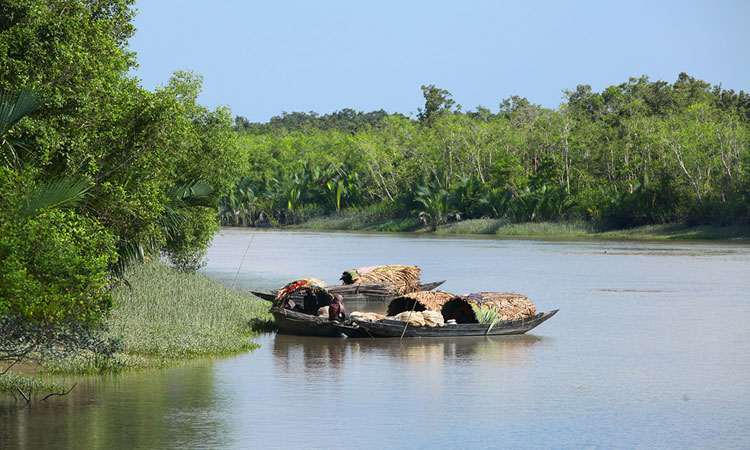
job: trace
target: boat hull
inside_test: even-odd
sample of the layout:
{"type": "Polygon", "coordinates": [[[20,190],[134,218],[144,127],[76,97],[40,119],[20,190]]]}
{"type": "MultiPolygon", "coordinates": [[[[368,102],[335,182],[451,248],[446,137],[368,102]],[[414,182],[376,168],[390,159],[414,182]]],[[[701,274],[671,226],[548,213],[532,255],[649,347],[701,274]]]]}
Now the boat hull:
{"type": "Polygon", "coordinates": [[[277,328],[281,333],[294,335],[307,336],[338,337],[342,335],[342,331],[333,324],[335,323],[327,318],[314,316],[286,309],[282,309],[273,307],[270,311],[274,317],[277,328]]]}
{"type": "MultiPolygon", "coordinates": [[[[522,334],[536,327],[556,314],[558,310],[540,313],[528,318],[499,322],[491,326],[483,323],[447,325],[440,327],[416,326],[407,326],[406,322],[397,321],[385,319],[374,322],[354,320],[358,327],[365,331],[364,336],[371,337],[445,337],[468,336],[490,336],[522,334]]],[[[363,337],[362,332],[358,330],[356,334],[349,335],[346,328],[338,327],[342,332],[350,337],[363,337]]]]}

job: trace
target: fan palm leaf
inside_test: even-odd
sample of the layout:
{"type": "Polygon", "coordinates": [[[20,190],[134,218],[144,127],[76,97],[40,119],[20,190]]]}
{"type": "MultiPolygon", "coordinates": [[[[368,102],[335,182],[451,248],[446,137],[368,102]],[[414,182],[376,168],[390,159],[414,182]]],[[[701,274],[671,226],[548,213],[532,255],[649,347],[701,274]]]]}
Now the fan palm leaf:
{"type": "Polygon", "coordinates": [[[10,128],[27,115],[39,107],[40,103],[38,96],[30,89],[24,88],[16,92],[5,91],[0,93],[0,147],[6,166],[14,166],[18,164],[19,158],[16,148],[25,148],[25,143],[12,139],[7,136],[10,128]]]}
{"type": "Polygon", "coordinates": [[[91,180],[87,178],[73,177],[65,177],[60,179],[51,181],[40,185],[30,194],[27,196],[21,211],[22,217],[29,218],[45,210],[52,209],[72,209],[80,205],[85,199],[93,184],[91,180]]]}

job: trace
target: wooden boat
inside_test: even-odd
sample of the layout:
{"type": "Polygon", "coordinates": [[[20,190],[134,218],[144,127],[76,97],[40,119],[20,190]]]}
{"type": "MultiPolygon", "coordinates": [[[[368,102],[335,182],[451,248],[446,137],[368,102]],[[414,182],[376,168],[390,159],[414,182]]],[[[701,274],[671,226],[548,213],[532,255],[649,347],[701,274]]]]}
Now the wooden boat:
{"type": "Polygon", "coordinates": [[[371,322],[373,321],[354,320],[356,328],[349,325],[340,325],[334,324],[339,330],[350,338],[367,336],[373,338],[398,337],[444,337],[467,336],[490,336],[522,334],[536,327],[557,313],[558,309],[552,311],[539,313],[533,316],[519,319],[498,322],[494,324],[484,323],[449,324],[434,327],[410,325],[406,322],[387,319],[371,322]]]}
{"type": "MultiPolygon", "coordinates": [[[[351,284],[349,285],[337,285],[326,288],[331,294],[341,294],[345,301],[390,301],[399,295],[385,285],[381,284],[351,284]]],[[[262,299],[273,302],[276,297],[278,291],[251,291],[252,294],[262,299]]],[[[419,285],[419,290],[426,291],[432,290],[443,284],[446,280],[436,281],[419,285]]],[[[301,293],[292,297],[294,298],[301,297],[301,293]]]]}
{"type": "Polygon", "coordinates": [[[356,337],[368,337],[367,332],[362,328],[352,325],[330,320],[326,317],[319,317],[304,313],[276,307],[272,307],[270,311],[274,317],[276,325],[280,333],[303,336],[341,337],[345,331],[347,336],[356,337]]]}
{"type": "Polygon", "coordinates": [[[274,303],[269,311],[274,317],[276,325],[280,333],[307,336],[336,337],[342,336],[342,330],[346,329],[353,336],[364,334],[363,330],[351,324],[345,325],[335,320],[331,320],[327,317],[320,317],[315,314],[319,307],[330,305],[334,296],[326,289],[321,281],[313,278],[306,278],[289,283],[279,291],[280,295],[276,299],[271,299],[274,303]],[[298,304],[293,298],[295,294],[312,296],[311,309],[307,309],[307,305],[304,300],[298,304]],[[300,310],[300,305],[304,305],[304,309],[300,310]]]}

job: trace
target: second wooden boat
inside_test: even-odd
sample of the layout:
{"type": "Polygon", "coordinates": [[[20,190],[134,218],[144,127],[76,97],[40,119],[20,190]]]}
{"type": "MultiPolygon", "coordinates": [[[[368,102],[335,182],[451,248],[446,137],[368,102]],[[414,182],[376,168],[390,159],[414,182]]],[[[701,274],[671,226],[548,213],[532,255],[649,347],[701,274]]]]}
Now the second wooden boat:
{"type": "Polygon", "coordinates": [[[492,324],[486,323],[448,324],[442,326],[431,327],[427,326],[410,326],[407,322],[385,319],[374,321],[353,320],[357,327],[353,327],[349,325],[338,326],[338,329],[349,337],[371,337],[376,338],[397,337],[444,337],[467,336],[490,336],[522,334],[536,327],[556,314],[558,310],[539,313],[533,316],[514,320],[503,321],[492,324]],[[355,330],[359,327],[363,330],[355,330]]]}

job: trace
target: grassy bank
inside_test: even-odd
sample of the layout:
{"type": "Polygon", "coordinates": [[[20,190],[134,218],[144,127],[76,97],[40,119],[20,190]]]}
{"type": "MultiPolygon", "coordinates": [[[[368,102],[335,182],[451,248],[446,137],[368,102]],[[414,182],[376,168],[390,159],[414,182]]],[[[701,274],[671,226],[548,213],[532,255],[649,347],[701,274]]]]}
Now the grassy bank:
{"type": "MultiPolygon", "coordinates": [[[[129,287],[123,284],[114,290],[114,306],[106,319],[107,337],[118,340],[122,350],[107,358],[84,352],[60,360],[42,359],[40,366],[29,373],[54,374],[71,373],[75,374],[117,372],[122,370],[169,366],[184,358],[228,355],[257,348],[252,339],[257,330],[268,329],[272,322],[267,303],[252,296],[242,294],[227,288],[200,274],[182,273],[157,262],[136,267],[127,276],[129,287]]],[[[62,388],[39,377],[20,373],[0,375],[0,392],[12,392],[17,386],[26,392],[59,392],[62,388]]]]}
{"type": "Polygon", "coordinates": [[[369,209],[367,210],[348,210],[334,213],[324,216],[318,216],[308,220],[301,224],[289,227],[294,228],[319,230],[375,231],[388,232],[407,232],[416,231],[423,228],[422,222],[417,218],[395,218],[391,212],[387,211],[369,209]]]}
{"type": "MultiPolygon", "coordinates": [[[[592,223],[581,221],[564,222],[520,223],[511,223],[504,219],[474,219],[447,223],[438,227],[436,234],[477,235],[475,234],[515,237],[544,237],[642,240],[647,239],[708,240],[737,239],[750,239],[750,227],[734,226],[688,226],[681,224],[671,224],[649,225],[629,229],[615,230],[601,230],[592,223]]],[[[301,229],[326,230],[408,232],[428,232],[418,218],[394,218],[386,212],[370,211],[346,211],[326,216],[317,217],[294,227],[301,229]]]]}

